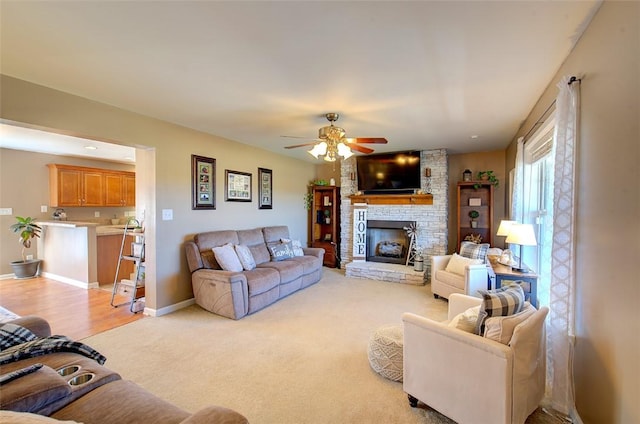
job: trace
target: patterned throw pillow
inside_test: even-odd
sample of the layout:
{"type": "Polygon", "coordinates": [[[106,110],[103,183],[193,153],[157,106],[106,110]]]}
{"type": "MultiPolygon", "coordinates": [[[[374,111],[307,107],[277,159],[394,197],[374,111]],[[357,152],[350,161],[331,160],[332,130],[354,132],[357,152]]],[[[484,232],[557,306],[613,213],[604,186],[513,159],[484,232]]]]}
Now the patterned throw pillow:
{"type": "Polygon", "coordinates": [[[483,299],[480,309],[474,333],[478,335],[483,335],[485,328],[485,322],[487,318],[491,317],[512,315],[520,312],[523,308],[525,301],[525,297],[523,289],[519,284],[515,283],[495,290],[478,290],[483,299]]]}
{"type": "Polygon", "coordinates": [[[300,240],[293,240],[284,238],[280,241],[284,243],[289,242],[293,243],[292,244],[293,251],[295,256],[304,256],[304,251],[302,250],[302,246],[300,240]]]}
{"type": "Polygon", "coordinates": [[[286,243],[276,243],[268,245],[269,250],[272,257],[272,261],[280,261],[291,258],[295,256],[293,249],[291,241],[286,243]]]}
{"type": "Polygon", "coordinates": [[[251,270],[256,268],[256,263],[250,250],[248,246],[244,245],[235,245],[234,247],[237,255],[245,271],[246,270],[251,270]]]}
{"type": "Polygon", "coordinates": [[[466,241],[462,241],[460,248],[460,255],[472,259],[480,259],[485,264],[487,260],[487,253],[490,247],[489,243],[477,244],[472,242],[466,241]]]}
{"type": "Polygon", "coordinates": [[[28,329],[19,325],[8,323],[0,324],[0,352],[8,348],[37,339],[36,335],[28,329]]]}
{"type": "Polygon", "coordinates": [[[243,271],[243,267],[240,261],[232,244],[225,244],[224,246],[216,247],[212,248],[216,260],[222,269],[226,271],[239,272],[243,271]]]}

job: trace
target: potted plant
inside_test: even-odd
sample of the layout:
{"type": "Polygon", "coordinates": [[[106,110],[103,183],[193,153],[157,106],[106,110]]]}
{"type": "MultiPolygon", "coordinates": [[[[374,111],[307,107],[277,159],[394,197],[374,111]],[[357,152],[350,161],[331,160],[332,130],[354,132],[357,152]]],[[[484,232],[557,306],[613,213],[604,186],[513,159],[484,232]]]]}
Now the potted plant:
{"type": "Polygon", "coordinates": [[[31,278],[37,275],[41,259],[26,259],[25,250],[31,247],[32,239],[36,237],[40,237],[41,227],[35,224],[35,218],[27,217],[23,218],[18,216],[16,218],[17,222],[10,226],[10,230],[20,235],[18,241],[22,246],[22,261],[15,261],[11,262],[15,277],[20,279],[25,278],[31,278]]]}
{"type": "Polygon", "coordinates": [[[472,228],[477,228],[477,221],[476,221],[479,216],[480,215],[478,211],[474,210],[471,210],[469,213],[469,217],[471,218],[471,222],[470,223],[472,228]]]}
{"type": "MultiPolygon", "coordinates": [[[[490,171],[479,171],[477,175],[478,179],[484,182],[487,181],[493,185],[497,188],[499,185],[499,181],[496,176],[495,176],[493,171],[489,170],[490,171]]],[[[476,188],[479,188],[480,184],[477,184],[473,186],[476,188]]]]}

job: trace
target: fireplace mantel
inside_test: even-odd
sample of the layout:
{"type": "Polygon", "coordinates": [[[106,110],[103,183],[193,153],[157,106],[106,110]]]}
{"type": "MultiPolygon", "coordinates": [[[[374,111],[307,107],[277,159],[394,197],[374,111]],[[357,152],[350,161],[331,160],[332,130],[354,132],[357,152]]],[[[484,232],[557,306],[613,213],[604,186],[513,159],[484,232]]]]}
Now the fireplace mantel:
{"type": "Polygon", "coordinates": [[[352,204],[357,203],[364,203],[372,205],[433,205],[433,196],[429,194],[364,194],[362,195],[353,195],[349,196],[352,204]]]}

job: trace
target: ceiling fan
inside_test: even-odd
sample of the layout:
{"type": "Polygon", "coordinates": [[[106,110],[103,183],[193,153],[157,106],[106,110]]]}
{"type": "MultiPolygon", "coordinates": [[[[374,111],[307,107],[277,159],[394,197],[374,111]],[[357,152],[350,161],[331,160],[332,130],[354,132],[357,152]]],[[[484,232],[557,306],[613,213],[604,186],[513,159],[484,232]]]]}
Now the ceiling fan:
{"type": "MultiPolygon", "coordinates": [[[[359,145],[362,144],[387,144],[386,138],[365,138],[361,137],[355,138],[349,138],[345,137],[345,130],[340,127],[334,126],[334,122],[338,120],[340,114],[336,113],[327,113],[325,116],[331,125],[320,128],[318,139],[312,142],[288,146],[284,148],[289,149],[313,145],[314,147],[308,152],[315,157],[324,156],[324,161],[335,162],[339,156],[345,159],[353,155],[352,149],[365,154],[375,152],[370,148],[359,145]]],[[[292,138],[302,138],[291,136],[281,136],[292,138]]]]}

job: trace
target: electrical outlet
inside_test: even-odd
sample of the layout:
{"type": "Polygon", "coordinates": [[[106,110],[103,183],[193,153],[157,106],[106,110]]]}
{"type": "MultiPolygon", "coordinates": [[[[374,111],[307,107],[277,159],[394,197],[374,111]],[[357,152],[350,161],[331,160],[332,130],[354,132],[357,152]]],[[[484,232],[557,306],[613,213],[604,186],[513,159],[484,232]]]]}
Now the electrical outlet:
{"type": "Polygon", "coordinates": [[[0,208],[0,215],[12,215],[13,213],[12,208],[0,208]]]}
{"type": "Polygon", "coordinates": [[[48,209],[47,205],[41,205],[41,211],[42,213],[46,213],[48,210],[48,209]]]}
{"type": "Polygon", "coordinates": [[[26,255],[26,260],[33,260],[33,256],[31,253],[30,255],[26,255]]]}
{"type": "Polygon", "coordinates": [[[173,220],[173,210],[171,209],[163,209],[162,212],[162,220],[173,220]]]}
{"type": "Polygon", "coordinates": [[[99,211],[95,211],[94,213],[94,217],[98,218],[100,217],[100,213],[99,211]]]}

